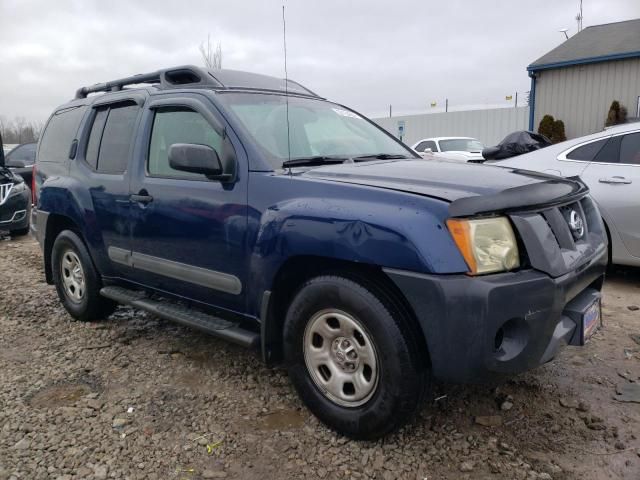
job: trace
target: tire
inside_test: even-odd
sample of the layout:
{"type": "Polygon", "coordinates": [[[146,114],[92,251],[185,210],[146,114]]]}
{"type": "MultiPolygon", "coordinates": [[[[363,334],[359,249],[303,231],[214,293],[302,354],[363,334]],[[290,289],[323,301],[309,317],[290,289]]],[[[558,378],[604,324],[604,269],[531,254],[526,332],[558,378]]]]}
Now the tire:
{"type": "Polygon", "coordinates": [[[74,318],[81,321],[88,321],[104,319],[114,311],[118,304],[101,296],[99,292],[102,286],[100,277],[94,266],[89,253],[83,242],[77,234],[69,230],[64,230],[56,237],[52,249],[52,270],[55,286],[61,302],[69,314],[74,318]]]}
{"type": "Polygon", "coordinates": [[[410,319],[388,301],[382,290],[366,286],[365,282],[357,282],[341,276],[320,276],[306,282],[296,294],[288,309],[283,330],[285,360],[290,378],[299,395],[311,411],[326,425],[344,435],[355,439],[374,440],[397,429],[412,418],[421,405],[429,383],[426,355],[416,340],[421,334],[410,319]]]}

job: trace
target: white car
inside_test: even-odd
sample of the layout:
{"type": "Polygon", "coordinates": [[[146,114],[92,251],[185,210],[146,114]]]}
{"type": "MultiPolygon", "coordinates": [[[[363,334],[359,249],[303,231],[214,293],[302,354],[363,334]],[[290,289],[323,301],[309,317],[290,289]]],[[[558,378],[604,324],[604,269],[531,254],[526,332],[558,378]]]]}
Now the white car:
{"type": "Polygon", "coordinates": [[[630,123],[609,128],[597,133],[563,142],[529,153],[507,159],[490,162],[494,165],[531,170],[567,177],[580,176],[590,189],[592,197],[596,200],[606,226],[610,245],[610,259],[612,263],[635,266],[640,266],[640,123],[630,123]]]}
{"type": "Polygon", "coordinates": [[[479,140],[469,137],[436,137],[432,138],[423,139],[414,144],[412,148],[420,154],[427,153],[431,153],[438,154],[437,157],[444,158],[466,162],[473,162],[484,161],[482,154],[484,146],[479,140]]]}
{"type": "Polygon", "coordinates": [[[12,151],[14,148],[18,146],[18,144],[4,144],[3,146],[3,150],[5,154],[5,155],[12,151]]]}

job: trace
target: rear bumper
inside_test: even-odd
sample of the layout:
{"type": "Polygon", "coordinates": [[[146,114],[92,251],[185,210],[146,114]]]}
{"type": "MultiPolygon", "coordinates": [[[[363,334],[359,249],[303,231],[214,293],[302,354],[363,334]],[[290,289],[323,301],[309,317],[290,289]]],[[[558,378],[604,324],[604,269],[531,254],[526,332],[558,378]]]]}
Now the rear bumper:
{"type": "Polygon", "coordinates": [[[581,312],[598,298],[602,287],[607,260],[606,247],[598,254],[581,267],[558,278],[533,270],[474,277],[463,275],[427,275],[387,269],[386,273],[401,290],[411,305],[421,325],[429,350],[434,376],[445,381],[468,383],[478,383],[530,370],[552,359],[565,344],[581,345],[581,312]]]}

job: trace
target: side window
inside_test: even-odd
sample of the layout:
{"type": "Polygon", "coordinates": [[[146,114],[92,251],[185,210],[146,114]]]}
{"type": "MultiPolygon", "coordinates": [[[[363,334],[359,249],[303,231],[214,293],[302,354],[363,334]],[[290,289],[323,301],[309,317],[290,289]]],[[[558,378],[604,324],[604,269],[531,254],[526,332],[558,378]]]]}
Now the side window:
{"type": "Polygon", "coordinates": [[[427,148],[429,142],[423,141],[419,143],[418,144],[415,148],[416,151],[421,153],[423,152],[425,148],[427,148]]]}
{"type": "Polygon", "coordinates": [[[111,106],[107,114],[98,153],[97,166],[97,171],[104,173],[117,174],[123,173],[127,168],[132,142],[134,137],[137,117],[140,108],[134,104],[126,104],[119,106],[111,106]]]}
{"type": "Polygon", "coordinates": [[[618,163],[620,159],[620,143],[622,139],[622,136],[610,137],[602,148],[596,155],[593,160],[594,162],[609,163],[618,163]]]}
{"type": "Polygon", "coordinates": [[[86,110],[86,106],[65,108],[56,112],[50,119],[42,136],[38,153],[38,162],[64,162],[69,159],[70,148],[72,143],[76,136],[80,122],[86,110]]]}
{"type": "Polygon", "coordinates": [[[606,143],[607,143],[608,139],[602,139],[587,144],[579,147],[575,149],[565,156],[567,159],[585,161],[592,161],[606,143]]]}
{"type": "Polygon", "coordinates": [[[107,116],[109,111],[109,107],[104,107],[97,110],[93,122],[86,151],[85,158],[86,161],[94,170],[97,169],[99,148],[102,137],[107,116]]]}
{"type": "Polygon", "coordinates": [[[634,133],[623,136],[621,141],[620,148],[620,163],[629,164],[640,164],[640,133],[634,133]]]}
{"type": "Polygon", "coordinates": [[[205,175],[175,170],[169,164],[168,155],[170,146],[177,143],[186,143],[207,145],[215,149],[218,155],[222,157],[222,138],[205,119],[201,114],[187,108],[176,107],[156,109],[149,148],[148,173],[152,176],[165,176],[205,180],[205,175]]]}
{"type": "Polygon", "coordinates": [[[431,148],[432,152],[437,152],[438,150],[435,142],[433,141],[429,141],[425,143],[427,144],[422,148],[431,148]]]}

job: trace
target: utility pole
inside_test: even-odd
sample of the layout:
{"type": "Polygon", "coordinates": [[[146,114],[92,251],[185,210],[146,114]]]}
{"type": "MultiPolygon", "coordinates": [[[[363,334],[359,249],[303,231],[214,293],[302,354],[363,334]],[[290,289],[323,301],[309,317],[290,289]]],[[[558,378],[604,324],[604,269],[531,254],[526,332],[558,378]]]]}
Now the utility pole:
{"type": "Polygon", "coordinates": [[[392,116],[392,106],[390,103],[389,108],[389,118],[393,117],[392,116]]]}
{"type": "Polygon", "coordinates": [[[448,112],[448,98],[446,98],[445,101],[445,112],[448,112]]]}
{"type": "Polygon", "coordinates": [[[514,109],[515,108],[517,108],[518,98],[518,93],[516,90],[515,95],[514,109]]]}

